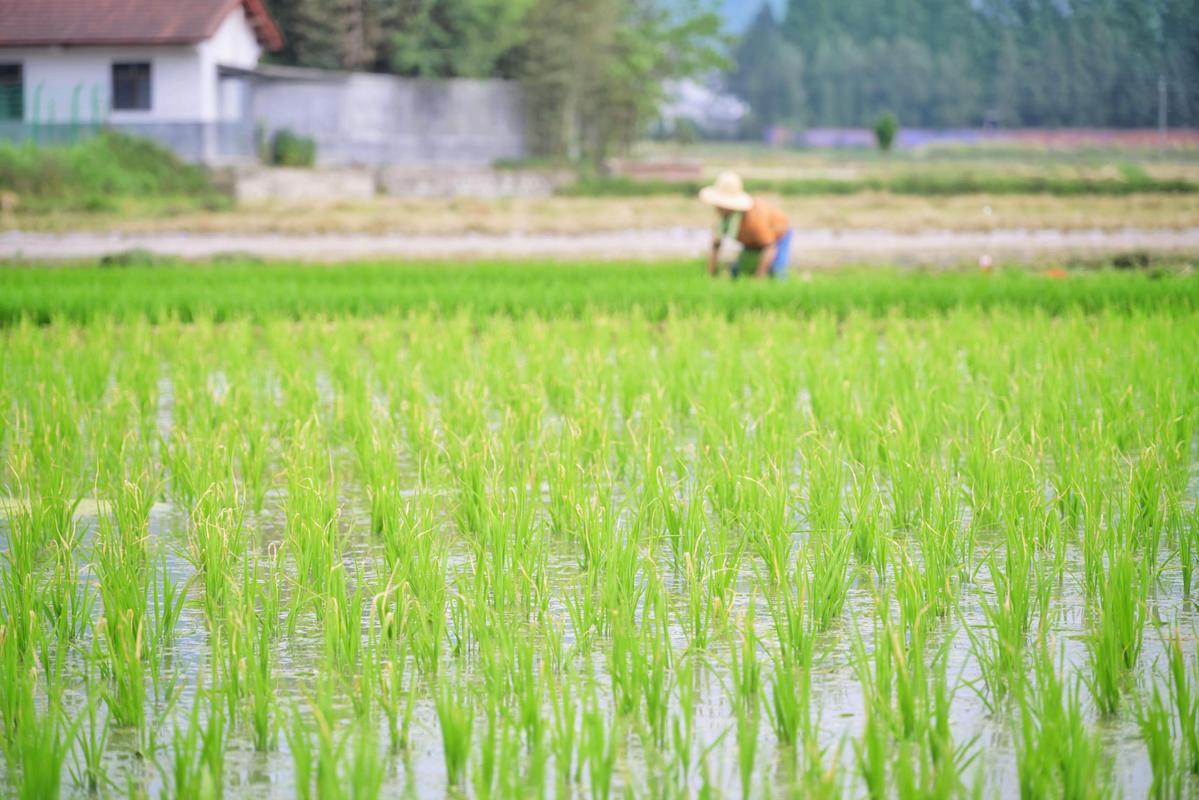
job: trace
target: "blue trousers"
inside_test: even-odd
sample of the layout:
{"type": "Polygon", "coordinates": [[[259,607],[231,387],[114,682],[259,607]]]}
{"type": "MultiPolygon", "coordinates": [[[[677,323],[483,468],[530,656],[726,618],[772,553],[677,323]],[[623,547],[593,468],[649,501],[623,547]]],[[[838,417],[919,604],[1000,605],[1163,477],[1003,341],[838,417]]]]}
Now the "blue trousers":
{"type": "MultiPolygon", "coordinates": [[[[789,229],[776,244],[776,253],[769,269],[769,277],[774,278],[785,278],[789,264],[793,234],[793,229],[789,229]]],[[[741,274],[752,275],[756,273],[761,257],[762,249],[745,248],[731,267],[732,276],[736,278],[741,274]]]]}

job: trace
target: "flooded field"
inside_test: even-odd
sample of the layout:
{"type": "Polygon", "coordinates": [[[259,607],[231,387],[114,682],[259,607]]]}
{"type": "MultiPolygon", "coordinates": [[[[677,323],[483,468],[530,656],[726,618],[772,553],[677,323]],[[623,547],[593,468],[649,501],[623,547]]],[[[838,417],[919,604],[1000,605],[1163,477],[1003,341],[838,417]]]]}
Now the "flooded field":
{"type": "Polygon", "coordinates": [[[15,795],[229,797],[1008,797],[1185,797],[1199,792],[1199,654],[1194,569],[1199,556],[1196,437],[1199,420],[1199,317],[1154,309],[956,308],[908,315],[899,303],[875,312],[688,311],[651,318],[634,307],[560,317],[461,311],[150,322],[134,313],[38,326],[21,320],[0,331],[0,453],[8,466],[0,486],[0,727],[6,790],[15,795]]]}

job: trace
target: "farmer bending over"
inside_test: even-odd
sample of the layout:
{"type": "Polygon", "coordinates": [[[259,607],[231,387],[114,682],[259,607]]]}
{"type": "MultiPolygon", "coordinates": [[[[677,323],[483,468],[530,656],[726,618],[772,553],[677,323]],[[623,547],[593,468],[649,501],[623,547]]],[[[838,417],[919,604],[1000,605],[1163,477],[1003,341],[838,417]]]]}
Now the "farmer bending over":
{"type": "Polygon", "coordinates": [[[701,201],[716,208],[719,217],[708,265],[709,273],[715,277],[719,268],[719,256],[724,237],[733,237],[744,246],[739,258],[731,265],[732,277],[744,274],[757,278],[783,278],[788,265],[793,230],[787,218],[778,208],[745,192],[741,178],[734,173],[726,172],[718,176],[715,185],[704,188],[700,193],[701,201]]]}

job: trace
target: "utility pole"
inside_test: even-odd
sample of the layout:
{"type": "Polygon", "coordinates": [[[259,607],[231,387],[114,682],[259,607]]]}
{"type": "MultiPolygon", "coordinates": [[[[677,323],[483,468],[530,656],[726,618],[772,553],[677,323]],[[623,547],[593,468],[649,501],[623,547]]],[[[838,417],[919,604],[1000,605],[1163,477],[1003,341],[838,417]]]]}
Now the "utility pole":
{"type": "Polygon", "coordinates": [[[1165,75],[1161,74],[1158,80],[1158,122],[1159,144],[1163,151],[1166,147],[1167,141],[1168,113],[1168,100],[1167,81],[1165,75]]]}
{"type": "Polygon", "coordinates": [[[1166,50],[1165,26],[1163,18],[1163,4],[1161,0],[1156,0],[1153,4],[1153,14],[1150,21],[1156,42],[1159,62],[1158,93],[1158,125],[1159,149],[1165,151],[1167,143],[1167,128],[1168,120],[1167,115],[1168,89],[1165,69],[1168,61],[1166,50]]]}

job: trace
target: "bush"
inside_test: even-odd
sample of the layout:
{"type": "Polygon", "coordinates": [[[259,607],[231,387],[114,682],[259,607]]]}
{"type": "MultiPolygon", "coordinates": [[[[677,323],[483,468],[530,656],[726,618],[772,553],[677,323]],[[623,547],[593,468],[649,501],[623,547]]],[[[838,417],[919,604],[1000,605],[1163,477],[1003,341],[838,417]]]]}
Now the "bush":
{"type": "Polygon", "coordinates": [[[0,185],[18,196],[21,209],[34,212],[54,210],[73,211],[112,211],[127,202],[171,200],[182,206],[212,207],[226,202],[201,168],[184,163],[170,151],[151,141],[107,130],[99,135],[68,146],[6,143],[0,141],[0,185]]]}
{"type": "Polygon", "coordinates": [[[147,267],[167,261],[164,257],[158,256],[152,251],[145,248],[133,248],[101,256],[99,260],[99,267],[104,268],[133,267],[147,267]]]}
{"type": "Polygon", "coordinates": [[[883,153],[891,150],[899,130],[899,124],[897,118],[891,112],[885,112],[878,117],[874,124],[873,129],[878,147],[883,153]]]}
{"type": "Polygon", "coordinates": [[[275,133],[272,143],[271,154],[271,163],[278,166],[305,167],[310,167],[315,164],[316,156],[316,144],[314,139],[298,135],[288,129],[281,129],[275,133]]]}

